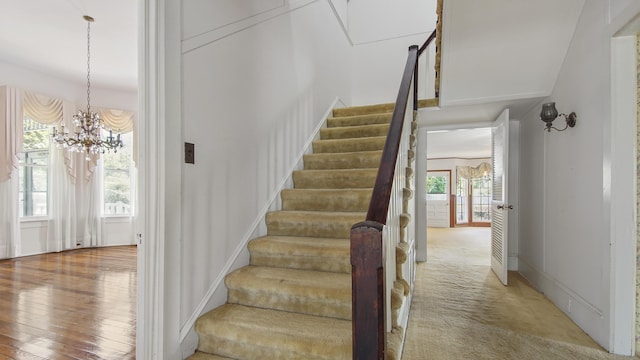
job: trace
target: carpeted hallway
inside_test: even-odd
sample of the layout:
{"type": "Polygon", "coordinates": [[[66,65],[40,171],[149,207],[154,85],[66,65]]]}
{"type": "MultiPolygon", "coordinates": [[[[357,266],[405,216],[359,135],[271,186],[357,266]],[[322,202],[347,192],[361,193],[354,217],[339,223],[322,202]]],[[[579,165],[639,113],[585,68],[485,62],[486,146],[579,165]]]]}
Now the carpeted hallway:
{"type": "Polygon", "coordinates": [[[494,359],[634,359],[629,357],[611,355],[606,352],[540,293],[536,292],[525,279],[516,273],[509,273],[509,286],[504,287],[490,270],[490,228],[463,228],[449,229],[429,228],[428,233],[428,261],[418,265],[416,284],[403,356],[403,360],[494,359]]]}

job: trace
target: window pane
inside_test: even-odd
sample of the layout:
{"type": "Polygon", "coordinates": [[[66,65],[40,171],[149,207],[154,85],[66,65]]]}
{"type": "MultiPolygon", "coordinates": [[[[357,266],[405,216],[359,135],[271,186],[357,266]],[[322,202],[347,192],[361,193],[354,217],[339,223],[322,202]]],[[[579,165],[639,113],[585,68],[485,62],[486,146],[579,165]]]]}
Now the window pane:
{"type": "Polygon", "coordinates": [[[19,154],[20,163],[19,172],[19,192],[20,216],[46,216],[48,205],[48,163],[49,151],[50,127],[27,117],[23,118],[23,152],[19,154]]]}
{"type": "Polygon", "coordinates": [[[460,224],[463,223],[468,223],[468,180],[459,176],[457,181],[456,204],[456,223],[460,224]]]}
{"type": "Polygon", "coordinates": [[[472,200],[472,218],[474,222],[491,222],[491,216],[490,212],[491,208],[491,179],[488,177],[483,177],[479,178],[475,178],[471,180],[472,194],[471,198],[472,200]]]}
{"type": "MultiPolygon", "coordinates": [[[[121,134],[121,139],[123,142],[123,148],[117,150],[117,152],[106,153],[102,155],[104,170],[103,188],[104,194],[104,215],[127,215],[131,214],[131,176],[130,171],[132,164],[132,133],[121,134]]],[[[103,131],[103,136],[108,136],[108,131],[103,131]]]]}
{"type": "Polygon", "coordinates": [[[445,201],[447,200],[448,186],[446,177],[442,176],[427,176],[427,200],[440,200],[445,201]]]}

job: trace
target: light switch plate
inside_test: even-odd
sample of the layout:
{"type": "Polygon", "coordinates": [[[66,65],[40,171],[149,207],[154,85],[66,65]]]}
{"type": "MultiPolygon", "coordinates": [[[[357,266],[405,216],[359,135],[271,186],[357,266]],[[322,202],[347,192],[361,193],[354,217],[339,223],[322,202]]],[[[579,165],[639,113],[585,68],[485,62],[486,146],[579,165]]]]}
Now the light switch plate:
{"type": "Polygon", "coordinates": [[[189,143],[185,142],[185,163],[194,164],[195,162],[195,146],[193,143],[189,143]]]}

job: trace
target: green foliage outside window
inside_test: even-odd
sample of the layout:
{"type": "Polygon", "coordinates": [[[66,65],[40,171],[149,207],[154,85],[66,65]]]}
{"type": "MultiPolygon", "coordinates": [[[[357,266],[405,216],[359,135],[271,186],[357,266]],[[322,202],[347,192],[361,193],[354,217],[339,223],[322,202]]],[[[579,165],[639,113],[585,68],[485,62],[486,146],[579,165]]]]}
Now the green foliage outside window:
{"type": "Polygon", "coordinates": [[[124,147],[120,149],[115,153],[106,153],[102,155],[104,170],[104,176],[103,181],[105,214],[110,215],[121,215],[130,214],[131,196],[131,176],[130,172],[132,157],[132,133],[122,134],[122,139],[124,143],[124,147]]]}
{"type": "Polygon", "coordinates": [[[439,176],[427,176],[427,193],[430,194],[446,194],[446,181],[445,177],[439,176]]]}

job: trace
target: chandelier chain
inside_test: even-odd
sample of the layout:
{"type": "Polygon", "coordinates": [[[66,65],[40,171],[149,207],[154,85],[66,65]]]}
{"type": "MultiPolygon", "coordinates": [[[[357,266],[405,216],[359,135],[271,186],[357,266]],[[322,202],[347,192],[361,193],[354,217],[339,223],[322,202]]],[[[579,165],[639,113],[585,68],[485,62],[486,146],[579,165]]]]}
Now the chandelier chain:
{"type": "Polygon", "coordinates": [[[64,128],[64,124],[59,125],[61,129],[53,128],[51,137],[59,148],[65,148],[72,152],[85,152],[85,160],[91,160],[91,156],[111,151],[115,152],[124,146],[118,129],[116,135],[114,138],[113,129],[109,128],[109,135],[104,138],[101,135],[101,131],[106,131],[104,124],[101,120],[99,114],[91,111],[90,98],[90,62],[91,58],[90,53],[91,48],[90,45],[90,23],[95,20],[90,16],[84,14],[83,18],[87,21],[87,112],[81,110],[73,116],[73,120],[76,130],[73,134],[64,128]]]}
{"type": "Polygon", "coordinates": [[[90,85],[91,87],[90,78],[90,28],[91,22],[87,20],[87,27],[88,25],[87,32],[87,112],[90,112],[90,85]]]}

